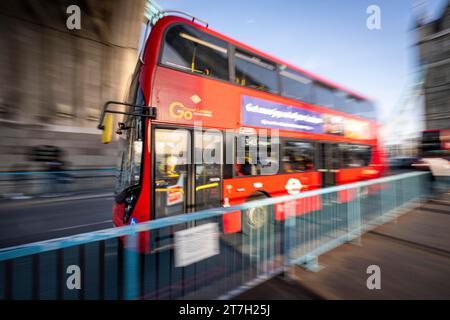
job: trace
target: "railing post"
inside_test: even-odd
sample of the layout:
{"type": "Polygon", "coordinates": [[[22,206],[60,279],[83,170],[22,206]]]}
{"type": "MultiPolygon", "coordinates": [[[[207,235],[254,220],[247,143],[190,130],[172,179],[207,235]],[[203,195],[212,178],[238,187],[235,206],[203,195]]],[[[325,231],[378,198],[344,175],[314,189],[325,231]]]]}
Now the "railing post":
{"type": "Polygon", "coordinates": [[[292,238],[293,230],[295,227],[295,201],[285,201],[284,204],[284,213],[285,217],[284,224],[284,255],[283,259],[284,263],[284,275],[288,278],[293,279],[295,275],[294,276],[295,270],[291,267],[292,256],[291,258],[292,252],[292,238]]]}
{"type": "Polygon", "coordinates": [[[360,187],[358,187],[356,191],[356,198],[351,201],[347,202],[347,218],[348,228],[347,241],[353,244],[361,246],[361,238],[360,240],[361,232],[361,204],[360,206],[361,192],[360,187]]]}
{"type": "Polygon", "coordinates": [[[284,203],[284,213],[285,217],[284,224],[284,265],[286,269],[290,264],[291,260],[291,251],[290,253],[291,246],[290,242],[291,236],[291,229],[293,221],[292,222],[291,209],[290,202],[288,201],[284,203]]]}
{"type": "Polygon", "coordinates": [[[139,290],[139,276],[138,249],[138,240],[139,236],[136,234],[132,234],[126,237],[126,246],[124,249],[124,262],[124,275],[123,273],[124,281],[124,300],[130,300],[137,299],[139,290]]]}
{"type": "Polygon", "coordinates": [[[390,199],[390,191],[389,184],[380,184],[380,188],[381,190],[380,194],[381,204],[381,222],[383,223],[388,221],[386,215],[390,210],[391,206],[390,199]]]}

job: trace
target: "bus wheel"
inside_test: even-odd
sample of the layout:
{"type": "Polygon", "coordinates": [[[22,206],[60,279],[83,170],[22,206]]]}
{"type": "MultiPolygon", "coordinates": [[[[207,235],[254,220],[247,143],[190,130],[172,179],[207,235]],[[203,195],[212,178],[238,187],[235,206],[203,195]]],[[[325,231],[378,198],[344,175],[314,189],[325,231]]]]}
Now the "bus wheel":
{"type": "MultiPolygon", "coordinates": [[[[261,231],[268,222],[269,216],[269,206],[258,206],[245,210],[243,214],[242,229],[243,234],[248,235],[252,234],[256,236],[257,233],[261,231]]],[[[267,198],[265,195],[259,194],[250,197],[247,201],[255,201],[267,198]]]]}
{"type": "MultiPolygon", "coordinates": [[[[267,230],[267,225],[269,222],[269,206],[258,206],[256,207],[245,210],[242,215],[241,252],[252,258],[256,257],[263,252],[265,243],[261,240],[265,238],[264,232],[267,230]]],[[[267,198],[265,195],[259,194],[250,197],[247,201],[255,201],[267,198]]]]}

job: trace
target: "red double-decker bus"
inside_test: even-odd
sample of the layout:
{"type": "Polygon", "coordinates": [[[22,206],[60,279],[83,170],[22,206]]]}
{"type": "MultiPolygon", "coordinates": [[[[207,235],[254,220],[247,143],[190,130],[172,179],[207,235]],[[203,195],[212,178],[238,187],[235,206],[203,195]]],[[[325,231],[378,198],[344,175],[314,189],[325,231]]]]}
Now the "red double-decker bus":
{"type": "MultiPolygon", "coordinates": [[[[201,24],[178,16],[165,16],[154,25],[148,38],[141,60],[136,67],[127,104],[132,107],[119,127],[120,135],[119,142],[121,153],[113,217],[114,224],[118,226],[216,207],[234,205],[257,199],[290,194],[379,177],[386,168],[378,135],[378,128],[372,102],[360,95],[290,64],[216,32],[201,24]],[[193,159],[196,152],[207,153],[224,160],[216,163],[206,163],[193,159]],[[256,159],[249,150],[253,147],[258,150],[268,146],[265,159],[256,159]],[[267,163],[273,164],[272,171],[263,170],[267,163]],[[201,130],[195,129],[200,122],[201,130]],[[238,150],[242,150],[239,160],[238,150]]],[[[258,217],[264,216],[264,208],[255,208],[243,215],[243,222],[238,214],[224,223],[225,232],[235,232],[243,228],[257,228],[264,223],[258,217]]],[[[302,211],[320,210],[319,200],[302,211]]],[[[345,202],[351,198],[351,194],[341,193],[339,201],[345,202]]],[[[275,211],[276,219],[283,219],[282,207],[275,211]]],[[[99,128],[104,128],[103,117],[99,128]]]]}

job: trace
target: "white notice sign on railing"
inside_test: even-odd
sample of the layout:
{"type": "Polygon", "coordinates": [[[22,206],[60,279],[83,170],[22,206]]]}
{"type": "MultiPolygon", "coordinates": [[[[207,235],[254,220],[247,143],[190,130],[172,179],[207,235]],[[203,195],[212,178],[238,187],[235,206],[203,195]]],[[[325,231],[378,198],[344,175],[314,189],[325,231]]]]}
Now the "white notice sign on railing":
{"type": "Polygon", "coordinates": [[[210,257],[219,254],[219,232],[217,223],[208,223],[192,228],[176,232],[174,237],[175,245],[175,267],[183,267],[210,257]]]}

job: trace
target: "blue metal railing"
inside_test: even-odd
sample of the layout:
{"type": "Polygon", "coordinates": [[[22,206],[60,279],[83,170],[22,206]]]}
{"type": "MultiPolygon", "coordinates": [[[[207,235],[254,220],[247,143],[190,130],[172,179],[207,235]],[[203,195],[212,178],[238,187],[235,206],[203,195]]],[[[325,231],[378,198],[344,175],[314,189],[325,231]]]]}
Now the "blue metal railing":
{"type": "MultiPolygon", "coordinates": [[[[401,208],[421,199],[429,191],[429,173],[414,172],[362,182],[305,192],[296,195],[265,199],[246,203],[239,206],[214,209],[159,219],[139,224],[24,245],[0,250],[0,299],[139,299],[227,298],[257,279],[264,279],[294,264],[303,264],[311,268],[317,267],[317,256],[343,243],[358,237],[365,231],[389,220],[401,208]],[[218,227],[218,253],[204,259],[185,266],[177,266],[177,245],[174,240],[178,232],[192,227],[212,223],[218,227]],[[70,290],[66,283],[69,276],[66,272],[69,265],[79,266],[81,271],[81,290],[70,290]],[[240,218],[240,227],[230,232],[229,217],[240,218]],[[249,223],[255,212],[260,219],[257,227],[249,223]]],[[[202,247],[203,243],[196,243],[196,247],[202,247]]]]}

